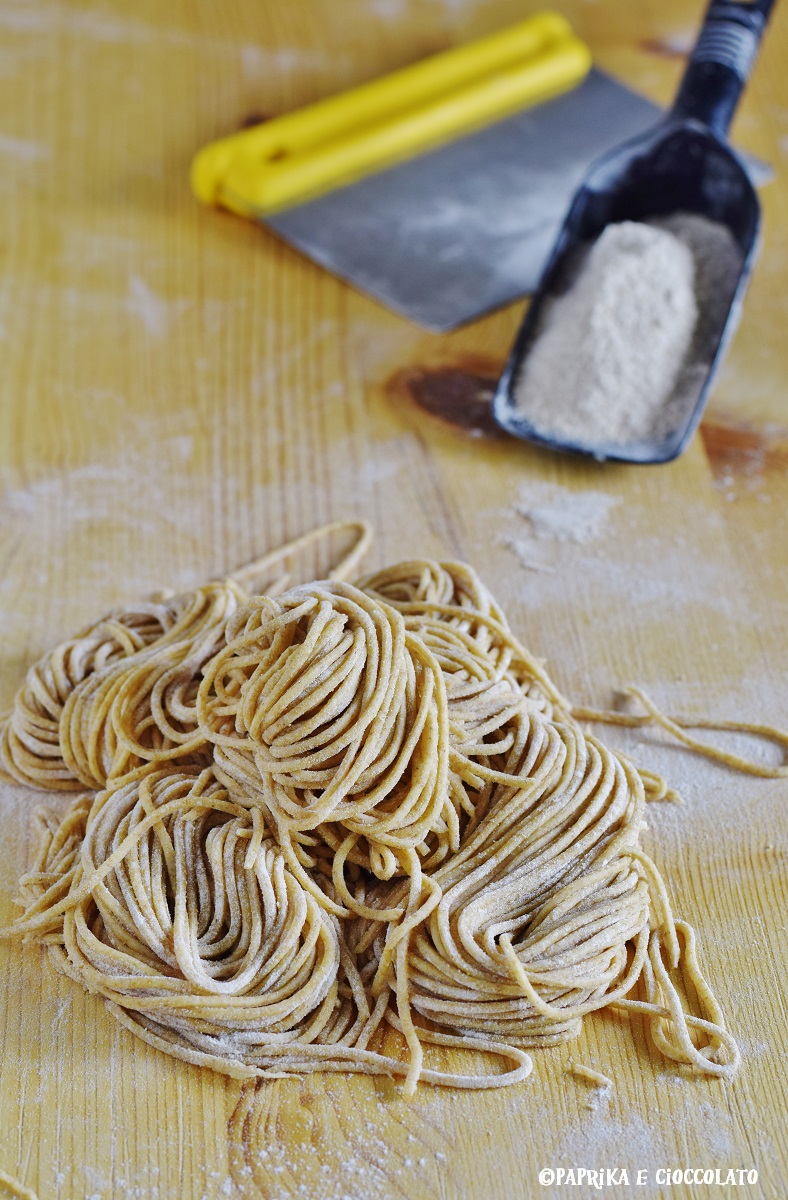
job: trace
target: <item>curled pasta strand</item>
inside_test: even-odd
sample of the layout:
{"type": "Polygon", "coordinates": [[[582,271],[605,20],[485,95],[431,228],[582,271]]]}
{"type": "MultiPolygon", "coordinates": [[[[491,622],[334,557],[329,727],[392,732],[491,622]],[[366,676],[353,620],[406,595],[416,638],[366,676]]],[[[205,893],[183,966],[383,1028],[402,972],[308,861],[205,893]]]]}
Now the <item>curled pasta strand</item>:
{"type": "MultiPolygon", "coordinates": [[[[346,580],[352,578],[371,545],[374,534],[371,525],[363,520],[339,520],[315,528],[231,572],[229,578],[254,594],[261,580],[265,580],[272,567],[277,567],[302,550],[328,539],[333,535],[348,532],[355,532],[357,536],[354,544],[327,575],[330,580],[346,580]]],[[[289,584],[289,576],[286,572],[266,587],[266,594],[273,596],[284,590],[289,584]]]]}

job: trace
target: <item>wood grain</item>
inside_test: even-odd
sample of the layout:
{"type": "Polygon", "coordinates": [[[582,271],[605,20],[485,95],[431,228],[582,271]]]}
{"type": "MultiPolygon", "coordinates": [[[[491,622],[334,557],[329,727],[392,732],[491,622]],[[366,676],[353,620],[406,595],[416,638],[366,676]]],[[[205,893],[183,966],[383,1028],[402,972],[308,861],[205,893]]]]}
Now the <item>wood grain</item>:
{"type": "MultiPolygon", "coordinates": [[[[786,458],[784,293],[788,277],[788,10],[779,7],[736,127],[740,143],[774,163],[777,178],[764,192],[765,242],[740,329],[712,399],[702,434],[679,463],[646,470],[554,458],[441,414],[423,380],[450,377],[455,397],[472,398],[503,361],[522,310],[519,305],[448,336],[428,335],[327,276],[261,229],[194,204],[187,185],[188,160],[197,146],[259,114],[274,114],[521,18],[520,0],[224,0],[221,4],[144,0],[0,0],[0,389],[0,606],[0,704],[7,705],[27,665],[54,642],[119,601],[167,585],[184,588],[330,518],[367,515],[378,529],[372,565],[411,555],[462,556],[480,568],[529,645],[546,657],[559,685],[580,701],[606,703],[620,684],[636,679],[667,709],[786,721],[786,458]],[[581,492],[613,498],[607,516],[585,540],[538,539],[514,506],[581,492]]],[[[735,1083],[690,1080],[654,1054],[639,1022],[604,1013],[589,1021],[579,1042],[537,1055],[533,1078],[515,1089],[474,1095],[424,1089],[408,1104],[388,1081],[320,1076],[252,1087],[164,1058],[117,1026],[98,1001],[52,973],[39,950],[2,943],[0,1167],[48,1200],[218,1200],[221,1196],[436,1200],[579,1196],[581,1189],[538,1187],[541,1166],[647,1168],[653,1183],[636,1194],[658,1197],[657,1167],[754,1167],[761,1175],[748,1197],[788,1195],[785,1111],[788,821],[784,785],[740,778],[670,747],[656,734],[612,739],[679,786],[685,805],[652,808],[647,843],[667,878],[676,909],[698,927],[704,964],[745,1054],[735,1083]],[[606,1101],[566,1069],[573,1059],[597,1066],[617,1082],[606,1101]]],[[[699,3],[566,0],[562,7],[603,65],[659,101],[669,100],[702,9],[699,3]]],[[[11,919],[16,878],[27,860],[30,813],[41,797],[4,786],[0,920],[11,919]]],[[[713,1194],[693,1186],[669,1188],[670,1197],[713,1194]]]]}

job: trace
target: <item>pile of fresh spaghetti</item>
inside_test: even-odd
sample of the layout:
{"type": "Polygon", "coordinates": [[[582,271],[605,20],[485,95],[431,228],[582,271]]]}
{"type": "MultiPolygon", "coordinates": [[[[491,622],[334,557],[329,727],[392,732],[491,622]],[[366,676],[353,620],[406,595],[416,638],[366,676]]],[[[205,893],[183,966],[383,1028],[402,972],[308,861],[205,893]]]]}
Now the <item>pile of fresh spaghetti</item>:
{"type": "Polygon", "coordinates": [[[409,1093],[419,1080],[473,1088],[516,1082],[532,1069],[527,1050],[576,1037],[584,1014],[614,1006],[646,1014],[656,1047],[676,1061],[721,1077],[736,1071],[739,1053],[699,969],[691,927],[674,920],[661,874],[639,847],[645,802],[666,794],[665,785],[586,733],[539,663],[513,635],[499,606],[468,565],[407,561],[350,584],[337,578],[352,573],[367,539],[360,546],[328,580],[253,596],[237,577],[114,612],[46,656],[30,670],[0,733],[0,764],[8,776],[35,787],[78,793],[64,813],[43,813],[37,861],[21,881],[22,914],[9,933],[44,943],[57,967],[100,997],[130,1030],[170,1054],[243,1078],[331,1070],[404,1075],[409,1093]],[[423,1065],[426,1046],[480,1049],[507,1059],[506,1073],[456,1075],[423,1065]]]}

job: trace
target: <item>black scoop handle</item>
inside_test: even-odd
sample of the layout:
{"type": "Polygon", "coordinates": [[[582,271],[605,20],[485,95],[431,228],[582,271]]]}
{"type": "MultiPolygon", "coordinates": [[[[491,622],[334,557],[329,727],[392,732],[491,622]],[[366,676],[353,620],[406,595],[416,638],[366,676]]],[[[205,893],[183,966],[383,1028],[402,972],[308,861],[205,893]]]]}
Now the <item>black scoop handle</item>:
{"type": "Polygon", "coordinates": [[[722,136],[726,134],[734,114],[739,98],[749,76],[774,0],[712,0],[706,14],[702,28],[681,83],[671,114],[677,120],[693,119],[701,122],[722,136]]]}

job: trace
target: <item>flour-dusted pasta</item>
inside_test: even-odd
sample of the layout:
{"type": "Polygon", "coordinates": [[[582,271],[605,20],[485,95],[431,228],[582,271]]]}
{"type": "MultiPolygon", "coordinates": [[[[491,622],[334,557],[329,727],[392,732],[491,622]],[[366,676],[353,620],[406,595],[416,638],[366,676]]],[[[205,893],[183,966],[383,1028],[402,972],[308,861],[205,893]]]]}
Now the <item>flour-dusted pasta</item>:
{"type": "MultiPolygon", "coordinates": [[[[574,708],[512,632],[501,609],[469,566],[416,560],[388,568],[351,584],[336,577],[357,566],[358,547],[332,578],[265,595],[248,595],[237,578],[192,591],[177,611],[137,608],[134,621],[114,617],[54,652],[35,677],[49,679],[46,744],[91,792],[74,798],[64,814],[44,814],[38,857],[21,882],[22,915],[7,934],[45,943],[58,968],[106,1000],[115,1016],[136,1034],[172,1055],[244,1078],[318,1071],[350,1071],[404,1076],[408,1094],[419,1080],[473,1089],[516,1082],[532,1070],[528,1050],[573,1039],[589,1012],[613,1007],[646,1016],[659,1051],[706,1074],[729,1077],[740,1063],[737,1047],[698,965],[693,929],[674,918],[662,875],[640,846],[646,801],[669,795],[666,784],[583,731],[578,719],[618,719],[614,715],[574,708]],[[427,1046],[487,1050],[507,1061],[505,1073],[450,1074],[424,1064],[427,1046]],[[700,1011],[687,1013],[680,992],[687,983],[700,1011]],[[391,1052],[392,1030],[404,1037],[405,1055],[391,1052]]],[[[50,749],[16,774],[46,787],[50,749]]],[[[29,678],[18,701],[27,720],[43,694],[29,678]]],[[[650,719],[682,732],[643,698],[650,719]]],[[[49,786],[73,786],[59,764],[49,786]]]]}
{"type": "Polygon", "coordinates": [[[334,568],[333,578],[353,571],[368,546],[372,532],[365,522],[339,521],[316,529],[239,570],[229,577],[178,595],[163,592],[149,601],[118,608],[48,653],[30,668],[11,709],[0,721],[0,770],[18,782],[50,790],[78,791],[115,782],[146,762],[198,761],[207,744],[197,728],[194,704],[202,666],[223,645],[225,624],[238,605],[249,598],[248,587],[266,580],[269,595],[287,585],[287,576],[277,578],[271,587],[271,572],[297,552],[336,533],[353,532],[356,543],[334,568]]]}

